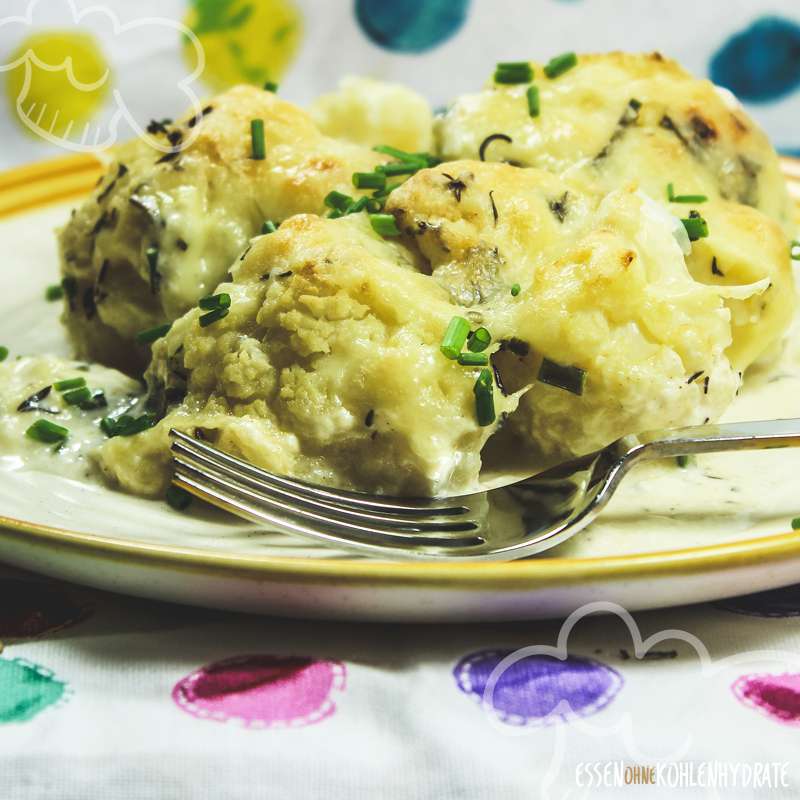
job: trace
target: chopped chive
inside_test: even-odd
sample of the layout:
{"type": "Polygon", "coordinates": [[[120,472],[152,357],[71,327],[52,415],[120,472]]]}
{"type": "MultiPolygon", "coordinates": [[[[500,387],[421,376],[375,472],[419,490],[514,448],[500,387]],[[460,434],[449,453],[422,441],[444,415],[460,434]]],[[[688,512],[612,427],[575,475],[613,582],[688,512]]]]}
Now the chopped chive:
{"type": "Polygon", "coordinates": [[[199,317],[199,323],[201,327],[206,327],[223,318],[229,314],[229,308],[223,307],[219,307],[199,317]]]}
{"type": "Polygon", "coordinates": [[[229,294],[225,293],[214,295],[209,295],[202,298],[198,301],[198,306],[204,310],[214,310],[222,308],[229,308],[231,304],[231,298],[229,294]]]}
{"type": "Polygon", "coordinates": [[[460,365],[467,366],[484,366],[488,365],[488,357],[486,353],[478,352],[460,352],[457,357],[457,361],[460,365]]]}
{"type": "Polygon", "coordinates": [[[55,284],[47,287],[45,291],[45,299],[49,302],[57,301],[63,297],[64,293],[64,287],[60,284],[55,284]]]}
{"type": "Polygon", "coordinates": [[[520,283],[516,283],[511,286],[511,290],[510,291],[512,296],[515,297],[519,295],[521,290],[520,283]]]}
{"type": "Polygon", "coordinates": [[[792,519],[791,524],[792,529],[795,530],[800,530],[800,517],[799,517],[792,519]]]}
{"type": "Polygon", "coordinates": [[[552,58],[544,68],[544,72],[549,79],[554,79],[577,65],[577,55],[573,52],[567,52],[552,58]]]}
{"type": "Polygon", "coordinates": [[[492,373],[490,369],[483,368],[474,386],[473,390],[475,397],[476,415],[479,426],[484,427],[493,423],[495,419],[495,412],[493,396],[493,388],[492,373]]]}
{"type": "Polygon", "coordinates": [[[667,187],[668,202],[693,204],[695,203],[700,204],[708,201],[708,196],[698,194],[696,195],[674,195],[674,187],[673,183],[669,183],[667,187]]]}
{"type": "Polygon", "coordinates": [[[382,236],[398,236],[400,233],[393,215],[380,213],[370,213],[369,217],[372,228],[377,233],[382,236]]]}
{"type": "Polygon", "coordinates": [[[529,62],[501,62],[497,64],[494,75],[494,82],[499,83],[506,84],[529,83],[533,78],[534,74],[529,62]]]}
{"type": "Polygon", "coordinates": [[[800,260],[800,241],[792,240],[790,244],[790,256],[792,260],[800,260]]]}
{"type": "Polygon", "coordinates": [[[129,436],[137,434],[154,426],[157,422],[156,415],[147,411],[139,417],[134,417],[130,415],[124,414],[118,417],[104,417],[100,422],[100,426],[104,433],[110,438],[118,436],[129,436]]]}
{"type": "Polygon", "coordinates": [[[351,203],[343,213],[343,215],[358,213],[368,208],[371,198],[363,196],[351,202],[351,203]]]}
{"type": "Polygon", "coordinates": [[[472,352],[481,352],[487,348],[491,342],[491,334],[485,327],[481,327],[469,334],[467,342],[467,348],[472,352]]]}
{"type": "Polygon", "coordinates": [[[261,231],[262,235],[268,234],[277,231],[278,227],[272,220],[265,220],[262,225],[261,231]]]}
{"type": "Polygon", "coordinates": [[[529,114],[532,117],[538,117],[540,113],[540,99],[539,88],[535,85],[531,85],[527,90],[526,94],[528,106],[529,114]]]}
{"type": "Polygon", "coordinates": [[[586,378],[586,371],[574,366],[564,366],[545,358],[542,362],[537,378],[541,382],[570,392],[579,396],[583,394],[586,378]]]}
{"type": "Polygon", "coordinates": [[[25,433],[26,437],[39,442],[47,444],[62,443],[66,440],[69,434],[69,429],[45,419],[39,419],[28,428],[25,433]]]}
{"type": "Polygon", "coordinates": [[[442,340],[440,347],[441,352],[448,358],[452,360],[456,360],[468,337],[470,328],[469,323],[465,318],[458,316],[454,316],[449,323],[442,340]]]}
{"type": "Polygon", "coordinates": [[[361,189],[383,189],[386,183],[386,175],[378,172],[355,172],[352,176],[352,180],[354,187],[361,189]]]}
{"type": "Polygon", "coordinates": [[[167,323],[144,330],[136,334],[135,339],[138,344],[149,344],[161,338],[167,334],[171,328],[171,324],[167,323]]]}
{"type": "Polygon", "coordinates": [[[69,391],[63,393],[62,398],[67,405],[78,405],[89,402],[92,397],[92,393],[88,387],[85,386],[80,388],[69,391]]]}
{"type": "Polygon", "coordinates": [[[59,392],[63,392],[84,387],[86,384],[85,378],[81,377],[77,377],[75,378],[62,380],[53,383],[53,387],[59,392]]]}
{"type": "Polygon", "coordinates": [[[79,403],[79,407],[83,410],[94,410],[106,407],[107,405],[107,400],[103,390],[96,390],[91,393],[90,399],[79,403]]]}
{"type": "Polygon", "coordinates": [[[372,197],[376,199],[384,199],[395,189],[402,185],[402,182],[396,182],[392,184],[387,183],[385,187],[374,192],[373,191],[372,197]]]}
{"type": "MultiPolygon", "coordinates": [[[[428,166],[424,161],[416,161],[406,160],[406,161],[390,163],[376,166],[376,171],[386,177],[392,177],[400,175],[412,174],[428,166]]],[[[365,188],[381,188],[379,187],[362,187],[365,188]]]]}
{"type": "Polygon", "coordinates": [[[422,152],[413,153],[404,151],[387,145],[379,145],[371,148],[376,152],[391,156],[401,161],[417,162],[424,161],[426,166],[434,166],[441,162],[438,158],[430,153],[422,152]]]}
{"type": "Polygon", "coordinates": [[[9,350],[8,348],[4,346],[0,346],[0,362],[4,361],[8,356],[9,354],[9,350]]]}
{"type": "Polygon", "coordinates": [[[323,202],[327,207],[344,212],[353,202],[353,198],[348,195],[338,191],[334,190],[327,194],[323,202]]]}
{"type": "Polygon", "coordinates": [[[676,463],[679,468],[685,468],[689,466],[690,460],[690,456],[686,455],[680,455],[676,457],[676,463]]]}
{"type": "Polygon", "coordinates": [[[271,81],[266,81],[263,86],[264,90],[270,92],[275,93],[278,91],[279,85],[278,83],[271,81]]]}
{"type": "Polygon", "coordinates": [[[688,218],[680,218],[683,224],[689,237],[690,241],[695,241],[701,238],[706,238],[709,234],[709,230],[707,222],[698,212],[693,210],[690,213],[688,218]]]}
{"type": "Polygon", "coordinates": [[[264,119],[252,119],[251,125],[252,158],[255,160],[264,160],[266,155],[264,127],[264,119]]]}
{"type": "Polygon", "coordinates": [[[166,490],[165,499],[168,505],[174,509],[179,511],[183,511],[191,504],[193,497],[188,491],[176,486],[171,486],[166,490]]]}

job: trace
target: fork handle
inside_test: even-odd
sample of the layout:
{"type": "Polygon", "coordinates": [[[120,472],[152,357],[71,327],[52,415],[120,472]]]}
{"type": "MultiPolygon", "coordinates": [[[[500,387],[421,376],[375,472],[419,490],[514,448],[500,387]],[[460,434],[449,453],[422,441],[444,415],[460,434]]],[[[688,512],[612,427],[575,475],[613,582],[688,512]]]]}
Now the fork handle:
{"type": "Polygon", "coordinates": [[[628,455],[635,458],[650,459],[715,452],[777,448],[800,446],[800,418],[717,424],[709,424],[675,429],[645,432],[636,437],[637,443],[630,448],[628,455]]]}

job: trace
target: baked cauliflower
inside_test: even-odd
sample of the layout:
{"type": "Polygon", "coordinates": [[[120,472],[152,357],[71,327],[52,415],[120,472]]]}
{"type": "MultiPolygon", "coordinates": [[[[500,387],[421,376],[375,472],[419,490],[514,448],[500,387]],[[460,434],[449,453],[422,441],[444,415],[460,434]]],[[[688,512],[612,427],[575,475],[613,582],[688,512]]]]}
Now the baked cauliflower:
{"type": "MultiPolygon", "coordinates": [[[[438,346],[452,317],[462,312],[436,282],[417,270],[412,253],[376,235],[364,213],[331,220],[305,215],[293,217],[276,232],[257,239],[244,259],[232,268],[233,281],[219,285],[217,292],[230,296],[230,313],[203,328],[201,310],[192,310],[176,321],[168,335],[156,343],[147,377],[151,407],[164,417],[156,427],[136,436],[112,438],[98,452],[102,470],[126,490],[150,496],[162,493],[170,481],[169,429],[173,427],[198,435],[267,469],[320,482],[392,493],[433,493],[474,487],[480,466],[480,450],[495,427],[477,424],[473,391],[479,371],[443,357],[438,346]]],[[[494,392],[496,414],[512,412],[517,398],[494,392]]]]}
{"type": "Polygon", "coordinates": [[[121,149],[109,173],[60,235],[67,304],[64,318],[79,354],[134,372],[146,367],[147,412],[136,435],[116,435],[113,418],[93,458],[112,483],[137,494],[159,497],[171,482],[169,429],[181,429],[272,471],[335,486],[387,493],[431,495],[469,491],[478,486],[483,447],[499,428],[544,464],[594,450],[626,434],[717,420],[733,400],[748,366],[780,342],[795,310],[795,291],[786,237],[792,226],[789,201],[775,153],[758,127],[725,94],[660,56],[615,54],[579,57],[571,70],[550,77],[536,64],[533,83],[493,83],[477,94],[462,96],[434,125],[427,104],[409,89],[364,79],[349,79],[305,113],[265,91],[240,86],[211,101],[204,113],[176,125],[156,123],[153,131],[174,146],[165,156],[140,141],[121,149]],[[265,159],[253,158],[250,122],[264,119],[265,159]],[[370,199],[350,181],[354,172],[370,173],[370,199]],[[145,346],[134,344],[138,332],[161,325],[145,346]],[[453,324],[463,335],[455,347],[442,344],[453,324]],[[264,220],[276,222],[277,231],[262,233],[264,220]]]}
{"type": "Polygon", "coordinates": [[[433,116],[427,101],[411,89],[400,84],[385,82],[363,77],[349,76],[341,81],[336,91],[322,95],[314,101],[309,110],[314,122],[325,135],[366,146],[387,145],[410,152],[429,151],[433,145],[433,116]]]}
{"type": "MultiPolygon", "coordinates": [[[[585,452],[623,435],[661,426],[699,423],[722,414],[740,386],[740,375],[725,354],[732,343],[731,314],[721,297],[729,290],[694,280],[675,234],[683,225],[662,206],[632,186],[603,196],[544,171],[463,160],[420,171],[392,193],[385,209],[394,216],[400,236],[397,241],[376,235],[365,212],[330,221],[305,214],[286,221],[277,232],[258,238],[217,291],[228,309],[203,325],[204,309],[188,311],[154,347],[147,379],[150,407],[162,420],[152,429],[134,437],[113,438],[98,451],[104,473],[130,491],[154,496],[169,482],[169,428],[185,429],[270,470],[326,483],[390,493],[438,493],[469,490],[477,486],[483,445],[503,419],[545,460],[585,452]],[[489,331],[493,340],[485,352],[491,370],[459,363],[441,352],[442,337],[454,316],[489,331]],[[495,406],[492,424],[482,424],[476,409],[476,384],[487,374],[495,406]]],[[[734,287],[742,298],[767,292],[766,283],[734,287]]]]}
{"type": "Polygon", "coordinates": [[[365,147],[323,136],[306,112],[267,91],[240,85],[210,100],[200,115],[183,119],[176,124],[156,123],[150,129],[161,142],[175,147],[165,154],[139,139],[118,148],[107,174],[59,234],[60,255],[67,296],[63,319],[78,357],[90,359],[134,374],[143,370],[149,358],[149,348],[135,343],[137,333],[179,317],[225,278],[229,265],[268,219],[277,223],[297,213],[325,211],[324,198],[333,189],[353,192],[351,177],[355,171],[369,171],[386,158],[365,147]],[[265,159],[254,159],[250,125],[252,119],[264,120],[265,159]]]}
{"type": "Polygon", "coordinates": [[[706,80],[696,79],[675,62],[658,54],[614,53],[578,56],[576,66],[550,80],[542,64],[530,62],[539,99],[539,114],[532,117],[526,95],[530,83],[508,84],[490,82],[481,92],[458,97],[436,124],[439,153],[444,159],[475,158],[491,161],[508,161],[523,167],[535,167],[561,174],[567,171],[611,191],[632,180],[654,198],[666,201],[668,184],[672,183],[677,195],[700,194],[756,207],[794,234],[790,202],[775,151],[763,131],[749,118],[732,96],[706,80]]]}
{"type": "MultiPolygon", "coordinates": [[[[478,312],[500,347],[492,358],[498,380],[506,392],[523,392],[518,409],[509,419],[545,459],[588,452],[624,435],[655,428],[701,423],[718,417],[733,399],[741,378],[727,356],[732,340],[731,315],[721,299],[725,291],[693,279],[675,234],[683,225],[660,205],[633,187],[596,195],[550,173],[502,164],[460,161],[421,172],[391,194],[387,208],[395,213],[411,247],[419,252],[435,280],[449,290],[451,297],[478,312]],[[549,372],[569,387],[556,386],[549,372]]],[[[767,282],[739,288],[742,296],[767,294],[767,282]]]]}

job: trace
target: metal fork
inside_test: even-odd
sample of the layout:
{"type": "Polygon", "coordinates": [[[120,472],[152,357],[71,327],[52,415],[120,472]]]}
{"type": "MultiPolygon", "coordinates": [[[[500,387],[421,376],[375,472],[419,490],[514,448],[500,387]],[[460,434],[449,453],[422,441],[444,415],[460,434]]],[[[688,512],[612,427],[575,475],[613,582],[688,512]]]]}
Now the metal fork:
{"type": "Polygon", "coordinates": [[[414,498],[377,496],[325,487],[283,476],[274,475],[175,429],[171,430],[175,485],[222,509],[275,530],[372,555],[409,559],[508,560],[540,553],[565,542],[590,523],[605,506],[632,465],[640,461],[723,451],[800,446],[800,418],[698,426],[651,432],[623,438],[602,449],[505,486],[461,496],[441,498],[414,498]]]}

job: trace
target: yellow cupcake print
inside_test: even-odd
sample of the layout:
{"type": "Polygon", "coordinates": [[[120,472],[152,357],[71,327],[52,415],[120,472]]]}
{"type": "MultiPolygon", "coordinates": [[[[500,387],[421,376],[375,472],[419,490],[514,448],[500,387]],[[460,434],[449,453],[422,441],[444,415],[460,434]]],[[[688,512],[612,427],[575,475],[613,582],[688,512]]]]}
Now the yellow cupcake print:
{"type": "MultiPolygon", "coordinates": [[[[243,82],[261,85],[268,81],[278,82],[295,55],[302,36],[302,19],[298,10],[291,0],[191,0],[191,8],[185,22],[198,38],[204,50],[206,66],[201,78],[216,91],[221,91],[234,84],[243,82]]],[[[188,45],[183,49],[191,68],[195,67],[196,50],[188,45]]]]}
{"type": "Polygon", "coordinates": [[[11,105],[17,109],[17,117],[32,134],[53,140],[80,137],[81,125],[88,132],[89,121],[102,106],[109,93],[111,81],[110,68],[95,38],[87,32],[76,30],[40,30],[26,37],[17,48],[10,60],[17,65],[7,73],[6,90],[11,105]]]}

